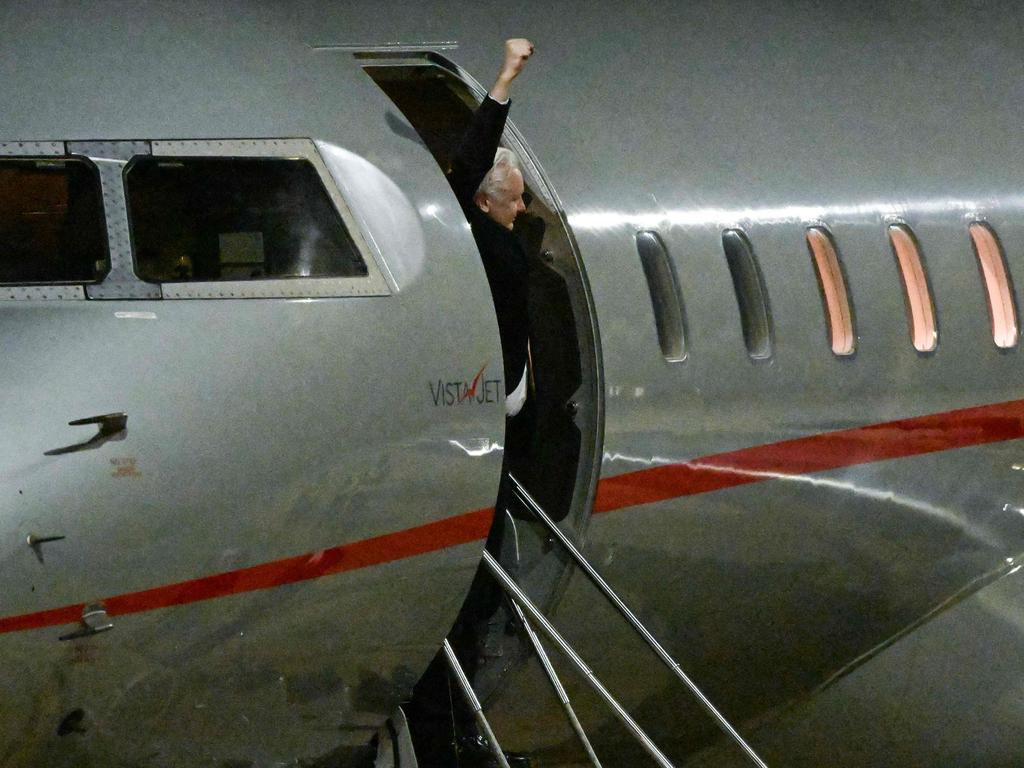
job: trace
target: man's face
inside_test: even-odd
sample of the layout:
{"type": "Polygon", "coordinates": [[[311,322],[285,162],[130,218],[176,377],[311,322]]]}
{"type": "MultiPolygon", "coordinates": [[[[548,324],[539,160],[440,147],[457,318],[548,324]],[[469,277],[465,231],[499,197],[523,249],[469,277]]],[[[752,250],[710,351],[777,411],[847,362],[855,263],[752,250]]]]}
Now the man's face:
{"type": "Polygon", "coordinates": [[[484,195],[477,202],[478,207],[494,221],[505,228],[511,230],[517,216],[526,209],[523,197],[525,186],[522,174],[518,169],[513,169],[506,177],[504,181],[499,187],[495,195],[484,195]]]}

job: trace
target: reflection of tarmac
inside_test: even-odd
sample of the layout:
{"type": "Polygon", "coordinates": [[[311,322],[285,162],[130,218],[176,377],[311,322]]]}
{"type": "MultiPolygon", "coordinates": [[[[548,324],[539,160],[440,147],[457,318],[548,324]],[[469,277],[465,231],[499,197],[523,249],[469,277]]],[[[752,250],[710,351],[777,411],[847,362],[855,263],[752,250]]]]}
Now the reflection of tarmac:
{"type": "MultiPolygon", "coordinates": [[[[1020,652],[1014,641],[1020,607],[1016,554],[1024,548],[1024,522],[1015,507],[958,509],[943,500],[971,494],[962,474],[942,471],[952,454],[932,454],[814,476],[815,483],[770,481],[770,487],[756,484],[595,516],[588,533],[587,554],[697,683],[754,746],[778,745],[761,752],[770,765],[870,765],[876,749],[856,752],[879,729],[879,743],[890,744],[899,764],[971,764],[970,759],[949,763],[940,747],[905,743],[888,713],[903,700],[902,686],[915,689],[914,708],[900,719],[913,740],[937,735],[947,717],[946,697],[957,697],[958,672],[977,668],[990,632],[998,653],[992,664],[1007,676],[995,686],[996,699],[983,698],[984,686],[971,679],[952,708],[980,732],[989,721],[1018,722],[1017,700],[1007,702],[1019,676],[1007,669],[1020,652]],[[832,718],[843,721],[836,757],[824,747],[832,718]],[[979,630],[961,649],[959,636],[970,632],[975,613],[979,630]],[[817,728],[821,749],[802,750],[817,728]],[[871,490],[893,486],[906,489],[901,495],[871,490]],[[926,725],[919,730],[909,726],[916,718],[926,725]],[[850,700],[855,720],[843,712],[850,700]],[[917,749],[928,759],[911,759],[917,749]]],[[[745,764],[733,747],[718,747],[721,736],[710,719],[584,580],[576,575],[551,619],[671,759],[681,761],[714,746],[714,766],[745,764]]],[[[558,745],[544,750],[545,762],[575,764],[580,750],[533,660],[512,673],[487,712],[507,749],[526,750],[529,744],[558,745]],[[523,718],[523,702],[531,702],[532,718],[523,718]]],[[[644,765],[648,759],[556,651],[550,653],[600,757],[618,765],[644,765]]],[[[993,754],[1007,754],[1007,764],[1015,764],[1010,727],[991,737],[993,754]]],[[[962,751],[971,740],[966,726],[947,742],[962,751]]]]}
{"type": "MultiPolygon", "coordinates": [[[[726,678],[756,667],[757,675],[748,679],[747,702],[730,702],[725,712],[770,766],[971,765],[978,737],[985,741],[985,755],[1002,755],[1001,765],[1017,764],[1024,753],[1011,727],[992,728],[992,723],[1019,723],[1024,710],[1018,694],[1021,622],[1024,600],[1019,566],[1007,564],[1001,578],[942,611],[823,690],[803,689],[791,670],[815,655],[823,659],[828,647],[781,636],[798,623],[780,616],[767,625],[733,628],[750,636],[742,655],[722,656],[731,641],[689,634],[696,646],[684,654],[682,664],[717,704],[717,690],[736,689],[726,678]],[[767,697],[789,698],[745,719],[736,714],[742,707],[762,705],[767,697]],[[981,674],[976,674],[979,658],[987,659],[981,674]],[[886,763],[874,762],[878,754],[886,755],[886,763]],[[766,686],[758,678],[772,679],[766,686]]],[[[558,612],[580,614],[574,609],[585,602],[591,618],[585,626],[563,621],[560,626],[601,679],[677,765],[723,768],[749,765],[736,746],[724,739],[703,711],[615,616],[601,608],[576,580],[558,612]],[[612,648],[629,648],[631,661],[622,664],[623,654],[612,655],[612,648]],[[591,642],[580,639],[589,629],[591,642]]],[[[487,712],[504,749],[522,749],[528,744],[546,744],[536,755],[546,765],[570,768],[588,765],[536,662],[531,659],[509,678],[510,687],[487,712]],[[527,708],[531,713],[528,724],[522,714],[527,708]]],[[[561,656],[549,648],[552,659],[599,758],[607,765],[646,765],[651,761],[561,656]]],[[[850,614],[832,616],[828,637],[839,642],[857,625],[850,614]]],[[[822,596],[802,592],[795,602],[828,614],[822,596]]],[[[733,573],[734,595],[743,592],[756,571],[733,573]]],[[[772,581],[781,592],[792,588],[792,579],[781,570],[772,581]]],[[[717,606],[720,618],[730,610],[725,604],[717,606]]],[[[724,573],[712,566],[716,579],[724,573]]]]}
{"type": "MultiPolygon", "coordinates": [[[[271,766],[302,758],[302,765],[351,768],[399,690],[410,690],[455,616],[479,558],[479,542],[300,583],[115,617],[113,632],[73,644],[55,642],[64,629],[56,627],[0,635],[8,665],[25,671],[14,678],[5,677],[4,724],[18,736],[0,747],[0,765],[87,768],[121,764],[161,768],[196,764],[271,766]],[[57,737],[57,725],[78,705],[86,713],[68,736],[57,737]]],[[[471,457],[440,437],[406,442],[388,452],[348,451],[316,456],[293,481],[258,499],[226,499],[263,521],[273,544],[222,537],[214,551],[222,553],[207,571],[182,574],[196,579],[217,571],[243,571],[262,551],[307,552],[310,541],[335,544],[410,527],[411,515],[420,522],[464,512],[470,500],[490,501],[500,469],[501,451],[471,457]],[[442,455],[451,471],[424,474],[423,467],[436,465],[442,455]]],[[[4,479],[11,489],[74,457],[35,458],[10,471],[4,479]]],[[[86,455],[101,467],[98,484],[143,493],[146,480],[112,481],[110,458],[101,451],[86,455]]],[[[151,574],[136,572],[126,575],[134,590],[158,587],[151,574]]],[[[131,550],[88,553],[121,564],[130,561],[131,550]]],[[[77,535],[60,545],[67,548],[82,540],[77,535]]],[[[80,594],[72,588],[72,600],[98,597],[80,594]]],[[[60,560],[46,557],[48,568],[60,560]]]]}
{"type": "MultiPolygon", "coordinates": [[[[1024,585],[1018,566],[1013,566],[1005,576],[935,617],[810,699],[780,713],[750,733],[772,764],[811,768],[826,764],[857,766],[882,765],[877,757],[884,754],[884,765],[930,765],[985,766],[1021,764],[1024,751],[1015,727],[1024,715],[1020,697],[1021,617],[1024,612],[1024,585]],[[977,762],[979,753],[986,756],[984,764],[977,762]]],[[[738,763],[719,748],[700,755],[690,764],[704,768],[724,768],[738,763]]]]}

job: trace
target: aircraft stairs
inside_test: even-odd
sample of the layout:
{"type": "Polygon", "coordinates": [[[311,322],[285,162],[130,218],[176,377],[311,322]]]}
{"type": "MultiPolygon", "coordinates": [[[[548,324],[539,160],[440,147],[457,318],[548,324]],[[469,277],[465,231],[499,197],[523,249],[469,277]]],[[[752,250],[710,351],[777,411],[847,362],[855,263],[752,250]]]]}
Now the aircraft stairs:
{"type": "MultiPolygon", "coordinates": [[[[591,766],[601,768],[602,764],[578,718],[567,693],[548,656],[541,634],[560,651],[660,768],[676,768],[673,763],[600,680],[578,653],[534,603],[499,561],[485,550],[482,558],[486,568],[508,598],[514,614],[554,693],[591,766]]],[[[554,542],[559,544],[602,596],[608,601],[678,680],[698,701],[719,727],[742,751],[751,764],[765,768],[766,764],[721,713],[588,560],[514,476],[507,475],[515,496],[530,513],[548,529],[554,542]]],[[[495,764],[503,768],[512,768],[484,712],[483,708],[449,641],[445,639],[443,648],[452,676],[467,705],[472,712],[480,733],[485,739],[495,764]]]]}

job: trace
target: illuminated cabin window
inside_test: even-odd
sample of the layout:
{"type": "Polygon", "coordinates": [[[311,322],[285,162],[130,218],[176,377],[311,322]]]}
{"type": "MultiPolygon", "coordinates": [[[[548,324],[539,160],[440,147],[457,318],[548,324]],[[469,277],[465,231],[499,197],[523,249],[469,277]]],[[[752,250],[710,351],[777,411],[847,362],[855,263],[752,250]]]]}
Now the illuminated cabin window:
{"type": "Polygon", "coordinates": [[[852,314],[848,292],[837,250],[829,233],[824,227],[809,227],[806,232],[807,243],[817,274],[828,324],[828,329],[831,348],[834,354],[841,356],[852,355],[855,350],[855,335],[852,314]]]}
{"type": "Polygon", "coordinates": [[[911,339],[915,349],[920,352],[933,352],[937,345],[938,335],[933,302],[918,244],[911,230],[904,224],[889,225],[888,235],[900,271],[907,307],[911,339]]]}
{"type": "Polygon", "coordinates": [[[753,360],[765,360],[772,356],[771,328],[766,289],[749,240],[741,230],[731,229],[722,233],[722,244],[735,290],[744,341],[749,355],[753,360]]]}
{"type": "Polygon", "coordinates": [[[969,227],[969,233],[986,293],[994,343],[1000,348],[1012,348],[1018,343],[1018,326],[1014,295],[1002,247],[993,229],[984,222],[974,222],[969,227]]]}
{"type": "Polygon", "coordinates": [[[108,268],[106,229],[99,176],[94,166],[83,158],[2,158],[0,162],[0,284],[42,284],[93,283],[101,280],[108,268]]]}
{"type": "Polygon", "coordinates": [[[369,272],[313,165],[302,159],[179,157],[138,157],[130,164],[124,178],[138,276],[152,282],[243,280],[314,277],[363,277],[369,272]]]}

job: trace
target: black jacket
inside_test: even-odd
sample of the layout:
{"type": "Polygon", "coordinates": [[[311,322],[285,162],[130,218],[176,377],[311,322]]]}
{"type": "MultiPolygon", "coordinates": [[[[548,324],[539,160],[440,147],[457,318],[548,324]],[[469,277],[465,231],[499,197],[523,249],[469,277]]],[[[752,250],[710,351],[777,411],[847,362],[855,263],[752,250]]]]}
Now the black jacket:
{"type": "Polygon", "coordinates": [[[474,204],[473,198],[479,185],[492,165],[509,109],[509,104],[500,105],[488,96],[476,111],[456,150],[452,163],[450,182],[471,226],[489,282],[497,317],[503,354],[506,395],[514,390],[520,381],[527,361],[527,344],[529,336],[528,301],[528,271],[526,254],[517,237],[510,231],[493,221],[474,204]]]}

